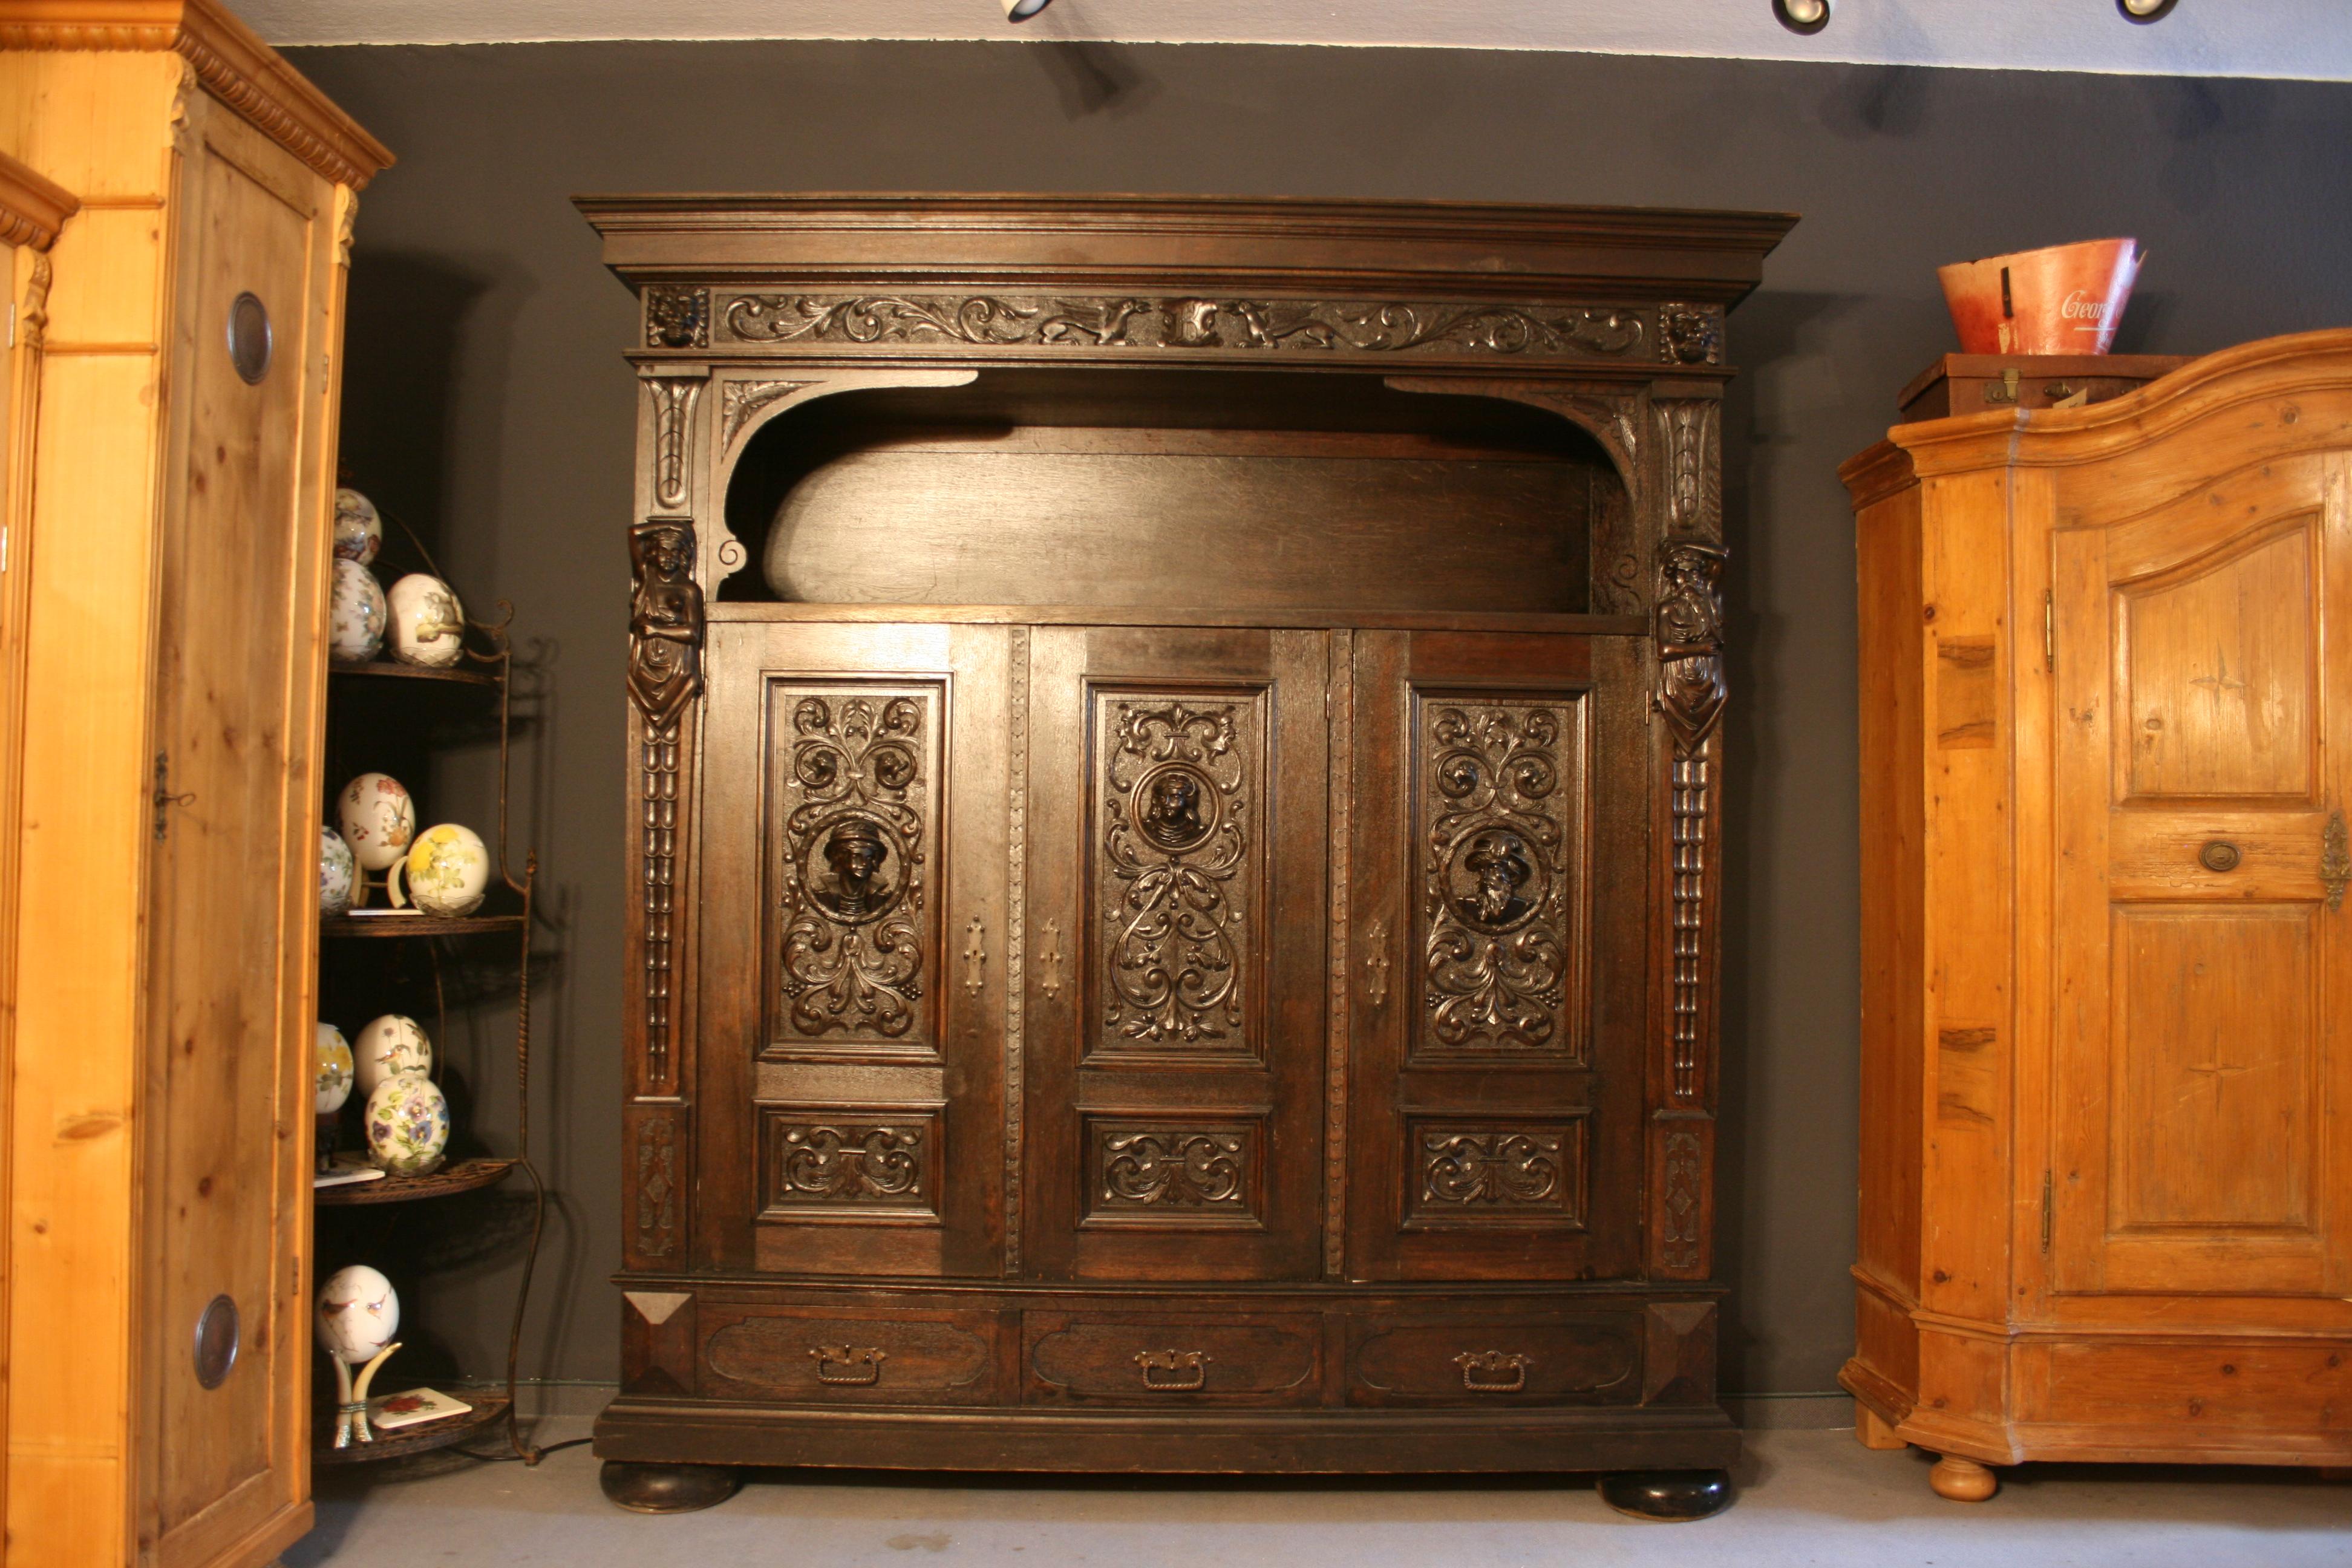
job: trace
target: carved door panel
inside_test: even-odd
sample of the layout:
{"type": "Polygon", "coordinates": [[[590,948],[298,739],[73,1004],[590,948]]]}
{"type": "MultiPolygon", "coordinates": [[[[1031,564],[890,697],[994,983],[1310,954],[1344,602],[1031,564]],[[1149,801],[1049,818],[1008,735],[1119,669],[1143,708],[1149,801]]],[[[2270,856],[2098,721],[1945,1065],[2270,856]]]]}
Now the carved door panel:
{"type": "Polygon", "coordinates": [[[1351,901],[1349,1271],[1353,1279],[1584,1279],[1638,1273],[1647,927],[1648,741],[1641,652],[1634,639],[1378,632],[1355,634],[1351,901]]]}
{"type": "Polygon", "coordinates": [[[2352,1167],[2352,1090],[2340,1023],[2348,1014],[2346,811],[2352,660],[2341,626],[2352,608],[2352,521],[2345,458],[2314,457],[2241,472],[2121,525],[2061,531],[2054,545],[2056,1013],[2053,1035],[2053,1143],[2049,1205],[2053,1285],[2061,1291],[2343,1294],[2352,1280],[2340,1232],[2352,1167]]]}
{"type": "Polygon", "coordinates": [[[1050,1278],[1235,1279],[1307,1278],[1318,1269],[1320,1212],[1320,1100],[1324,1051],[1328,790],[1327,636],[1319,632],[1043,627],[1034,630],[1029,679],[1025,984],[1028,1053],[1025,1130],[1027,1273],[1050,1278]]]}
{"type": "Polygon", "coordinates": [[[714,1264],[798,1272],[915,1275],[995,1273],[1000,1269],[1008,802],[1008,629],[984,626],[719,624],[712,626],[703,759],[699,992],[701,1106],[696,1223],[714,1264]]]}

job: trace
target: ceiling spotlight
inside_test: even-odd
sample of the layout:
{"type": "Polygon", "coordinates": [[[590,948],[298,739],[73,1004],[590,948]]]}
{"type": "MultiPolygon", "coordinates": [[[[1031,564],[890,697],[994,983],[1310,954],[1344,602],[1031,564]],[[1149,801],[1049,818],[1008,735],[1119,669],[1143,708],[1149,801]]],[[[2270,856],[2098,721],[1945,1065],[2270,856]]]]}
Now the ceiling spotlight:
{"type": "Polygon", "coordinates": [[[1051,4],[1051,0],[1003,0],[1008,22],[1017,24],[1031,19],[1041,13],[1051,4]]]}
{"type": "Polygon", "coordinates": [[[2119,8],[2126,19],[2133,23],[2146,25],[2161,19],[2173,10],[2178,0],[2117,0],[2119,8]]]}
{"type": "MultiPolygon", "coordinates": [[[[1803,35],[1818,34],[1829,24],[1832,0],[1772,0],[1773,14],[1778,21],[1790,31],[1803,35]]],[[[2172,0],[2161,0],[2165,4],[2170,4],[2172,0]]]]}

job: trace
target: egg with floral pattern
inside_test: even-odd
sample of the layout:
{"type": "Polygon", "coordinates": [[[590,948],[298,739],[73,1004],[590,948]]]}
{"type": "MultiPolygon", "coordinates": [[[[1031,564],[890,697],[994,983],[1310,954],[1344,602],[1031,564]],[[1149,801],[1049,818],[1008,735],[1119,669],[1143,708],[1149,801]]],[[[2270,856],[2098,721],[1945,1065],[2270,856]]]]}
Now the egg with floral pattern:
{"type": "Polygon", "coordinates": [[[339,488],[334,494],[336,506],[333,533],[334,554],[339,558],[352,561],[363,566],[373,562],[382,546],[383,530],[379,511],[364,494],[349,488],[339,488]]]}
{"type": "Polygon", "coordinates": [[[349,1363],[366,1363],[385,1350],[398,1333],[401,1314],[399,1299],[390,1281],[378,1270],[364,1265],[351,1265],[331,1275],[319,1292],[315,1319],[318,1343],[332,1357],[349,1363]]]}
{"type": "Polygon", "coordinates": [[[452,918],[470,914],[483,902],[490,877],[490,862],[485,844],[474,831],[457,824],[439,824],[417,836],[404,863],[392,873],[394,902],[403,901],[401,884],[404,875],[406,900],[427,914],[452,918]]]}
{"type": "Polygon", "coordinates": [[[369,1097],[366,1107],[366,1133],[371,1162],[394,1176],[418,1176],[429,1173],[442,1164],[452,1125],[446,1100],[438,1086],[422,1075],[405,1075],[384,1079],[369,1097]]]}
{"type": "Polygon", "coordinates": [[[330,655],[341,662],[365,662],[374,658],[383,647],[389,618],[384,594],[367,567],[355,561],[340,558],[335,561],[330,615],[330,655]]]}
{"type": "Polygon", "coordinates": [[[462,655],[465,626],[457,596],[444,580],[424,574],[411,574],[397,580],[388,592],[389,632],[393,657],[400,662],[431,668],[446,668],[457,663],[462,655]]]}
{"type": "Polygon", "coordinates": [[[429,1075],[432,1058],[430,1040],[416,1020],[404,1016],[388,1014],[377,1017],[362,1028],[353,1045],[358,1092],[371,1098],[376,1089],[387,1079],[403,1076],[429,1075]]]}
{"type": "Polygon", "coordinates": [[[357,876],[354,858],[349,845],[334,828],[320,826],[320,910],[322,916],[337,916],[346,913],[352,904],[357,876]]]}
{"type": "Polygon", "coordinates": [[[337,795],[338,826],[358,865],[366,871],[383,873],[407,854],[415,834],[416,816],[413,797],[400,782],[383,773],[370,772],[353,777],[337,795]]]}
{"type": "Polygon", "coordinates": [[[352,1047],[337,1026],[322,1020],[317,1026],[314,1067],[315,1113],[321,1116],[339,1112],[352,1093],[355,1080],[354,1059],[352,1047]]]}

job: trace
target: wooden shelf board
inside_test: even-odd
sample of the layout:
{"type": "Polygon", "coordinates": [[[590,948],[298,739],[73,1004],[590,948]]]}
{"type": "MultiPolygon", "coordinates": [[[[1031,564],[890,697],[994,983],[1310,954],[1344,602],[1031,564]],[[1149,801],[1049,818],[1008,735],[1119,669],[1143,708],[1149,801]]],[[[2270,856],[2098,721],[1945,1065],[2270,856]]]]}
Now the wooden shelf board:
{"type": "Polygon", "coordinates": [[[379,1180],[352,1183],[314,1189],[314,1204],[322,1206],[352,1206],[419,1200],[479,1189],[499,1182],[515,1167],[515,1160],[480,1159],[457,1162],[422,1177],[388,1174],[379,1180]]]}
{"type": "Polygon", "coordinates": [[[465,1415],[379,1435],[373,1441],[342,1448],[330,1447],[335,1427],[332,1416],[320,1428],[320,1441],[312,1450],[313,1466],[343,1465],[387,1461],[429,1452],[452,1446],[474,1436],[504,1419],[509,1402],[504,1394],[469,1394],[467,1400],[474,1408],[465,1415]]]}
{"type": "Polygon", "coordinates": [[[494,674],[458,668],[432,668],[410,665],[386,660],[362,662],[331,661],[329,666],[331,676],[354,678],[385,678],[410,680],[424,680],[490,687],[498,686],[499,678],[494,674]]]}
{"type": "Polygon", "coordinates": [[[347,916],[323,917],[320,924],[323,938],[370,938],[455,936],[520,932],[524,920],[520,914],[447,918],[421,915],[347,916]]]}

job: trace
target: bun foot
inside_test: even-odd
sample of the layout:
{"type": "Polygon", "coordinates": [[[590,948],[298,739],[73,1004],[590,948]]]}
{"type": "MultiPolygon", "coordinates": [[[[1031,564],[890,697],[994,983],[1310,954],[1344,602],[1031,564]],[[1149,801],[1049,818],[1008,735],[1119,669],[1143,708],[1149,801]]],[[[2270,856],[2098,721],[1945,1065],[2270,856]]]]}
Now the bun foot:
{"type": "Polygon", "coordinates": [[[1603,1474],[1596,1488],[1602,1500],[1616,1510],[1637,1518],[1664,1521],[1685,1521],[1704,1518],[1719,1510],[1730,1501],[1730,1485],[1725,1470],[1710,1470],[1625,1472],[1603,1474]]]}
{"type": "Polygon", "coordinates": [[[1989,1467],[1973,1460],[1954,1456],[1945,1456],[1932,1468],[1929,1478],[1932,1489],[1946,1500],[1967,1502],[1979,1502],[1993,1497],[1998,1486],[1998,1478],[1989,1467]]]}
{"type": "Polygon", "coordinates": [[[702,1510],[726,1500],[740,1487],[741,1474],[736,1467],[714,1465],[666,1465],[608,1460],[602,1467],[601,1487],[607,1499],[623,1509],[644,1513],[679,1513],[702,1510]]]}

